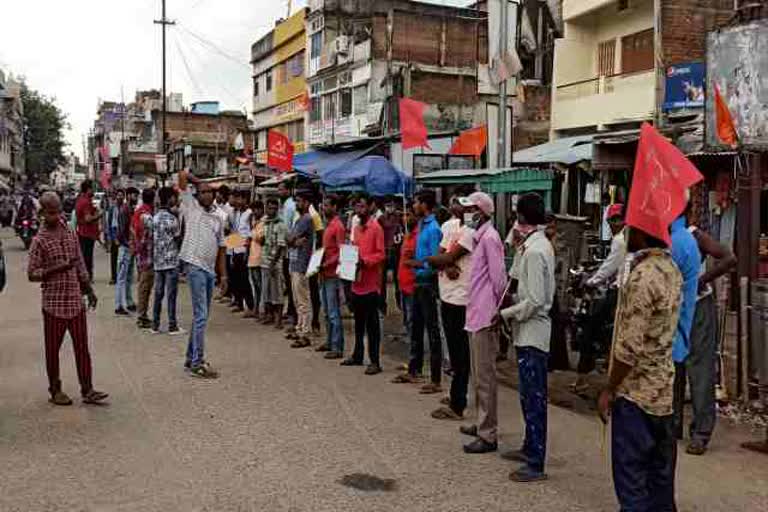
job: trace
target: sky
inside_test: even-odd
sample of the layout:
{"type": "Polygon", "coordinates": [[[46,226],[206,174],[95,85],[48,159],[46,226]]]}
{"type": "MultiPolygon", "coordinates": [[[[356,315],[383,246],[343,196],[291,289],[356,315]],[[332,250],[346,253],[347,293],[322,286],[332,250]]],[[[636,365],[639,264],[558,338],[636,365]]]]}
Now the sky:
{"type": "MultiPolygon", "coordinates": [[[[0,33],[0,69],[25,78],[30,87],[56,99],[58,104],[67,115],[71,128],[65,134],[71,151],[82,157],[83,139],[91,128],[100,100],[131,101],[137,91],[161,87],[161,46],[160,27],[152,22],[160,18],[161,0],[16,0],[3,6],[3,21],[0,33]]],[[[166,0],[167,17],[178,24],[168,29],[167,44],[167,91],[182,92],[185,104],[201,100],[219,100],[223,109],[250,111],[252,98],[250,46],[273,27],[275,20],[286,15],[288,0],[166,0]]],[[[466,6],[470,0],[434,0],[429,3],[466,6]]],[[[293,0],[293,11],[306,5],[306,0],[293,0]]]]}

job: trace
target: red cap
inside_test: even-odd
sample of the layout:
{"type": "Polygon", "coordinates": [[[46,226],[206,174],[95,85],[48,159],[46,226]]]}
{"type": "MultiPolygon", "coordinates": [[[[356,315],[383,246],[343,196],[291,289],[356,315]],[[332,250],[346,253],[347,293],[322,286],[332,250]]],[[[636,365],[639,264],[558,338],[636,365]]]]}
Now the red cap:
{"type": "Polygon", "coordinates": [[[606,219],[611,219],[617,217],[623,217],[624,208],[624,204],[614,204],[609,206],[606,215],[606,219]]]}

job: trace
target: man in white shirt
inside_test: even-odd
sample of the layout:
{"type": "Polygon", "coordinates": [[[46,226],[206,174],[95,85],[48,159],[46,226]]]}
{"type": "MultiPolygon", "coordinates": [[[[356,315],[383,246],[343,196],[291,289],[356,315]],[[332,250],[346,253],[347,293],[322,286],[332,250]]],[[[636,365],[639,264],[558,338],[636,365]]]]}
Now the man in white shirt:
{"type": "Polygon", "coordinates": [[[181,213],[184,219],[184,237],[179,256],[185,268],[192,298],[194,320],[190,335],[186,356],[185,366],[193,377],[208,379],[218,378],[218,374],[210,366],[204,358],[204,341],[216,277],[218,271],[223,289],[227,287],[227,277],[225,261],[224,223],[214,204],[214,193],[209,184],[202,182],[185,171],[180,171],[178,181],[179,187],[182,191],[181,213]],[[196,197],[187,188],[189,181],[197,186],[196,197]]]}
{"type": "Polygon", "coordinates": [[[229,281],[234,300],[234,305],[232,309],[233,313],[243,313],[246,307],[248,312],[252,311],[254,306],[253,292],[249,283],[247,262],[248,258],[248,249],[250,245],[251,229],[250,225],[252,212],[248,207],[249,193],[237,190],[232,193],[233,210],[229,217],[229,231],[234,235],[239,235],[243,242],[237,247],[228,248],[227,252],[231,260],[229,281]]]}
{"type": "MultiPolygon", "coordinates": [[[[449,353],[453,375],[448,406],[439,408],[432,413],[432,418],[448,420],[460,420],[467,405],[467,395],[470,372],[470,351],[468,333],[464,328],[466,324],[466,308],[468,300],[471,272],[470,268],[473,246],[474,230],[465,223],[463,207],[459,198],[453,197],[450,206],[452,218],[441,226],[442,236],[439,255],[426,258],[429,263],[439,269],[438,282],[443,326],[449,353]]],[[[473,205],[466,198],[462,198],[469,206],[473,205]]]]}

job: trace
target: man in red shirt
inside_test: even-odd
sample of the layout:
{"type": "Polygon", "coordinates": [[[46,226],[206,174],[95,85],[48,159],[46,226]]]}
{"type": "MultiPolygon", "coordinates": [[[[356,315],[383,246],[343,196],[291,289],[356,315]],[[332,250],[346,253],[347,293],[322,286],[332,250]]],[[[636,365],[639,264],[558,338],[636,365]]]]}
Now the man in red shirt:
{"type": "Polygon", "coordinates": [[[327,222],[327,226],[323,234],[322,246],[324,250],[321,274],[322,279],[320,293],[326,317],[327,342],[316,350],[326,350],[325,359],[342,359],[344,351],[344,335],[341,317],[341,298],[343,294],[343,285],[337,274],[341,246],[346,242],[346,230],[338,215],[340,200],[337,196],[327,196],[324,202],[324,210],[327,222]]]}
{"type": "Polygon", "coordinates": [[[364,340],[367,332],[370,364],[364,374],[375,375],[381,372],[379,353],[381,332],[378,311],[379,298],[381,291],[381,272],[385,257],[384,236],[383,229],[376,219],[371,218],[370,207],[374,201],[369,197],[360,197],[355,205],[355,211],[360,221],[354,229],[354,244],[358,249],[359,260],[357,277],[351,288],[355,323],[355,347],[352,356],[340,363],[344,366],[362,366],[364,358],[364,340]]]}
{"type": "Polygon", "coordinates": [[[72,400],[62,391],[59,370],[59,352],[65,335],[68,330],[72,339],[83,403],[101,404],[109,395],[94,390],[91,381],[92,368],[88,347],[86,308],[83,302],[83,295],[88,295],[88,307],[96,309],[97,301],[75,235],[61,219],[61,204],[57,195],[51,191],[42,195],[41,204],[44,223],[33,243],[29,254],[28,277],[31,282],[41,282],[44,327],[46,364],[49,381],[50,400],[53,404],[64,406],[72,404],[72,400]]]}
{"type": "Polygon", "coordinates": [[[75,209],[77,224],[77,232],[80,247],[88,273],[90,281],[93,281],[93,265],[94,247],[96,242],[99,238],[99,221],[101,217],[101,213],[93,206],[93,184],[91,180],[84,180],[81,185],[81,192],[77,199],[75,209]]]}

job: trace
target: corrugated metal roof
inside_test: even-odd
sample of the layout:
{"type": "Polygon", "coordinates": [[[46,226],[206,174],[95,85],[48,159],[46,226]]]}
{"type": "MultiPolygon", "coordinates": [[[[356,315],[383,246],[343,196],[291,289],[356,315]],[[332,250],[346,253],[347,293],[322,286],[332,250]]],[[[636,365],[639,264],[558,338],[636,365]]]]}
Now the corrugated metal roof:
{"type": "Polygon", "coordinates": [[[513,154],[513,163],[530,164],[539,164],[558,163],[567,165],[571,165],[586,160],[592,160],[592,141],[595,135],[585,135],[558,139],[536,146],[518,151],[513,154]]]}

